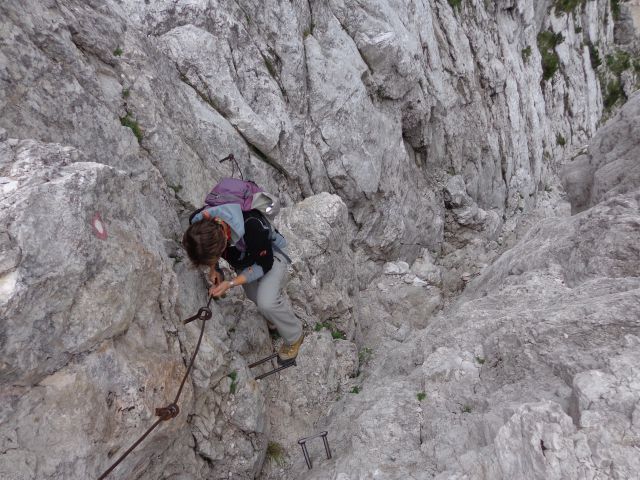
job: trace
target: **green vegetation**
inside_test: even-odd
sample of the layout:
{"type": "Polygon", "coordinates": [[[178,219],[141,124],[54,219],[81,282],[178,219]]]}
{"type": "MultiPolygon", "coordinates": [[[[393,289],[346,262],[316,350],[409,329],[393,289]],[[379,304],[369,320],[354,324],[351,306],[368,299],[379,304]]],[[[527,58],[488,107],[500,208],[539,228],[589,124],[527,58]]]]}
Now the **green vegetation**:
{"type": "Polygon", "coordinates": [[[315,24],[313,23],[312,23],[304,30],[303,35],[303,37],[306,38],[314,33],[315,24]]]}
{"type": "Polygon", "coordinates": [[[581,33],[583,31],[582,27],[578,26],[575,29],[575,33],[581,33]]]}
{"type": "Polygon", "coordinates": [[[600,83],[602,92],[605,114],[609,113],[616,104],[625,102],[627,98],[623,88],[622,73],[631,70],[636,73],[637,86],[640,86],[640,79],[637,78],[640,73],[640,58],[635,57],[629,52],[622,50],[616,50],[612,53],[607,55],[605,59],[607,70],[599,72],[600,83]]]}
{"type": "Polygon", "coordinates": [[[616,79],[608,82],[604,94],[604,100],[603,100],[605,111],[610,111],[613,106],[621,99],[627,99],[625,94],[620,80],[616,79]]]}
{"type": "Polygon", "coordinates": [[[139,125],[136,120],[130,117],[129,113],[125,116],[120,118],[121,125],[130,128],[137,139],[139,144],[143,137],[142,131],[139,125]]]}
{"type": "Polygon", "coordinates": [[[553,5],[557,16],[560,12],[569,13],[573,12],[577,7],[585,4],[587,0],[555,0],[554,5],[553,5]]]}
{"type": "Polygon", "coordinates": [[[538,34],[537,39],[538,47],[541,54],[541,61],[543,72],[543,77],[545,81],[551,79],[559,68],[559,58],[554,48],[565,40],[561,33],[556,34],[548,30],[538,34]]]}
{"type": "Polygon", "coordinates": [[[230,392],[231,394],[235,394],[237,390],[237,384],[238,386],[237,377],[237,371],[234,371],[227,375],[232,381],[231,385],[230,386],[230,392]]]}
{"type": "Polygon", "coordinates": [[[122,97],[126,99],[130,96],[130,89],[128,88],[126,88],[122,90],[122,97]]]}
{"type": "Polygon", "coordinates": [[[315,325],[314,330],[317,331],[321,331],[323,328],[329,330],[331,334],[334,339],[346,339],[346,335],[343,331],[338,329],[332,322],[326,321],[328,322],[320,322],[315,325]]]}
{"type": "Polygon", "coordinates": [[[123,50],[119,47],[118,47],[113,51],[113,55],[116,56],[121,56],[123,54],[123,50]]]}
{"type": "Polygon", "coordinates": [[[176,194],[180,192],[182,190],[183,186],[179,184],[177,185],[168,185],[169,188],[173,190],[176,194]]]}
{"type": "Polygon", "coordinates": [[[522,49],[521,54],[522,54],[522,58],[525,64],[527,64],[531,55],[532,51],[532,50],[531,46],[527,46],[526,48],[522,49]]]}
{"type": "Polygon", "coordinates": [[[566,144],[566,140],[563,136],[562,134],[558,133],[556,137],[557,144],[562,147],[564,147],[566,144]]]}
{"type": "Polygon", "coordinates": [[[274,462],[279,466],[283,466],[285,462],[284,459],[284,449],[280,443],[274,442],[269,442],[267,448],[266,453],[266,457],[269,462],[274,462]]]}
{"type": "Polygon", "coordinates": [[[360,363],[365,363],[370,360],[371,357],[373,353],[372,349],[367,347],[363,347],[358,353],[359,364],[360,363]]]}
{"type": "Polygon", "coordinates": [[[426,397],[426,393],[424,392],[420,392],[418,393],[417,394],[417,398],[419,402],[423,401],[426,397]]]}
{"type": "Polygon", "coordinates": [[[466,404],[464,405],[463,405],[461,409],[462,413],[471,413],[472,411],[472,407],[470,405],[466,404]]]}
{"type": "Polygon", "coordinates": [[[483,365],[485,363],[486,359],[481,357],[476,356],[475,359],[478,364],[483,365]]]}
{"type": "Polygon", "coordinates": [[[590,56],[591,63],[594,70],[598,68],[600,66],[602,62],[599,53],[598,48],[591,43],[588,43],[589,52],[590,56]]]}
{"type": "Polygon", "coordinates": [[[611,8],[612,14],[614,19],[617,20],[620,18],[620,4],[621,0],[611,0],[611,8]]]}
{"type": "Polygon", "coordinates": [[[632,67],[632,63],[631,56],[627,51],[617,50],[614,54],[606,55],[606,63],[610,70],[614,75],[618,76],[624,71],[632,67]]]}
{"type": "Polygon", "coordinates": [[[349,393],[356,394],[360,393],[361,389],[360,387],[356,386],[354,386],[349,392],[349,393]]]}
{"type": "Polygon", "coordinates": [[[271,77],[276,78],[277,78],[278,73],[272,61],[267,57],[263,55],[263,60],[266,67],[271,77]]]}
{"type": "Polygon", "coordinates": [[[462,0],[448,0],[448,2],[453,9],[459,9],[462,3],[462,0]]]}

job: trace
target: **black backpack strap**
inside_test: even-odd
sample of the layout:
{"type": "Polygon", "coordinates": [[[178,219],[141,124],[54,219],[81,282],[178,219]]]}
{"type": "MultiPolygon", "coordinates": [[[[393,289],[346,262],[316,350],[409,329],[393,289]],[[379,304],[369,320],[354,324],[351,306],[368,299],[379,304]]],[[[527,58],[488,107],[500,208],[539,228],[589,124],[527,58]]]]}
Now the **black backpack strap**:
{"type": "Polygon", "coordinates": [[[207,205],[204,206],[192,212],[189,217],[189,224],[192,224],[192,221],[195,216],[206,208],[207,208],[207,205]]]}

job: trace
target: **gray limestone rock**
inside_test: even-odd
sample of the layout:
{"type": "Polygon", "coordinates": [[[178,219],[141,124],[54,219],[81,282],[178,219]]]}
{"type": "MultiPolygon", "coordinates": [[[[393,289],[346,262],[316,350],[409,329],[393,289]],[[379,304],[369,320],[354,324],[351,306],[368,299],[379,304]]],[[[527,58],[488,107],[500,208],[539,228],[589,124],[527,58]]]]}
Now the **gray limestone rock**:
{"type": "Polygon", "coordinates": [[[604,200],[635,189],[640,183],[640,113],[640,94],[635,94],[614,118],[608,121],[591,141],[587,153],[579,156],[563,166],[562,178],[574,211],[579,212],[604,200]]]}
{"type": "MultiPolygon", "coordinates": [[[[276,223],[289,240],[292,263],[288,297],[309,331],[297,367],[256,383],[246,364],[273,350],[263,319],[238,290],[216,304],[176,419],[163,425],[118,468],[121,478],[338,478],[512,478],[518,476],[630,478],[637,470],[638,390],[633,362],[637,360],[638,186],[634,157],[637,96],[590,144],[589,151],[566,168],[564,176],[574,211],[590,209],[575,217],[540,221],[543,213],[565,212],[554,178],[558,160],[594,135],[602,110],[601,92],[587,43],[609,53],[615,34],[608,0],[591,0],[573,14],[548,15],[549,1],[462,2],[457,8],[442,0],[401,3],[393,0],[268,1],[5,0],[0,7],[0,377],[4,401],[0,409],[0,478],[95,478],[154,420],[154,408],[170,402],[199,336],[197,325],[179,323],[207,301],[203,272],[188,265],[178,243],[188,215],[220,177],[241,173],[280,197],[284,207],[276,223]],[[328,427],[335,456],[307,473],[295,439],[328,427]],[[536,34],[547,30],[564,36],[556,49],[560,69],[544,81],[536,34]],[[266,459],[269,441],[283,444],[285,466],[266,459]],[[399,275],[380,276],[385,262],[397,266],[399,275]],[[238,165],[217,161],[234,152],[238,165]],[[501,248],[514,246],[493,263],[501,248]]],[[[615,35],[629,41],[637,6],[632,1],[615,35]]]]}

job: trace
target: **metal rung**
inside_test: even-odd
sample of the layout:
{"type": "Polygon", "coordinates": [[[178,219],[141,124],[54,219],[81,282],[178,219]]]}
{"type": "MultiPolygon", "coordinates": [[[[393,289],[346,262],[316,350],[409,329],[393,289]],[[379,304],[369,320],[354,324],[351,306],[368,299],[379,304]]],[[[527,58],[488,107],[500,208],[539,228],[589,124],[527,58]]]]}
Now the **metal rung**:
{"type": "Polygon", "coordinates": [[[328,442],[327,437],[328,431],[324,431],[317,434],[298,440],[298,443],[301,445],[305,459],[308,469],[312,469],[312,463],[308,452],[306,446],[307,441],[318,437],[322,437],[327,457],[327,459],[332,459],[331,453],[328,442]]]}
{"type": "MultiPolygon", "coordinates": [[[[255,377],[256,380],[259,380],[276,373],[281,371],[292,366],[297,366],[295,359],[290,360],[286,361],[269,371],[255,377]]],[[[268,356],[249,365],[248,368],[252,369],[271,360],[276,359],[279,354],[275,353],[268,356]]]]}

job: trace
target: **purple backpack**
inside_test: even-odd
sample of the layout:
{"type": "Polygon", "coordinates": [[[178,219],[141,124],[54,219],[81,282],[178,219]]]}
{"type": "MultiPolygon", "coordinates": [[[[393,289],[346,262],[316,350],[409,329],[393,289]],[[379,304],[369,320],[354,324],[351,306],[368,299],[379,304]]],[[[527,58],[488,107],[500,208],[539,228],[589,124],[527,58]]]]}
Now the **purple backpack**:
{"type": "Polygon", "coordinates": [[[216,206],[233,203],[240,205],[243,211],[248,211],[254,208],[252,205],[255,194],[264,190],[253,182],[232,178],[224,178],[208,193],[205,199],[206,206],[216,206]]]}
{"type": "Polygon", "coordinates": [[[279,211],[279,205],[276,197],[265,191],[252,181],[248,181],[232,178],[223,178],[209,193],[205,199],[205,206],[217,206],[225,204],[234,203],[240,205],[243,212],[247,212],[251,210],[257,210],[265,216],[270,222],[279,211]]]}

